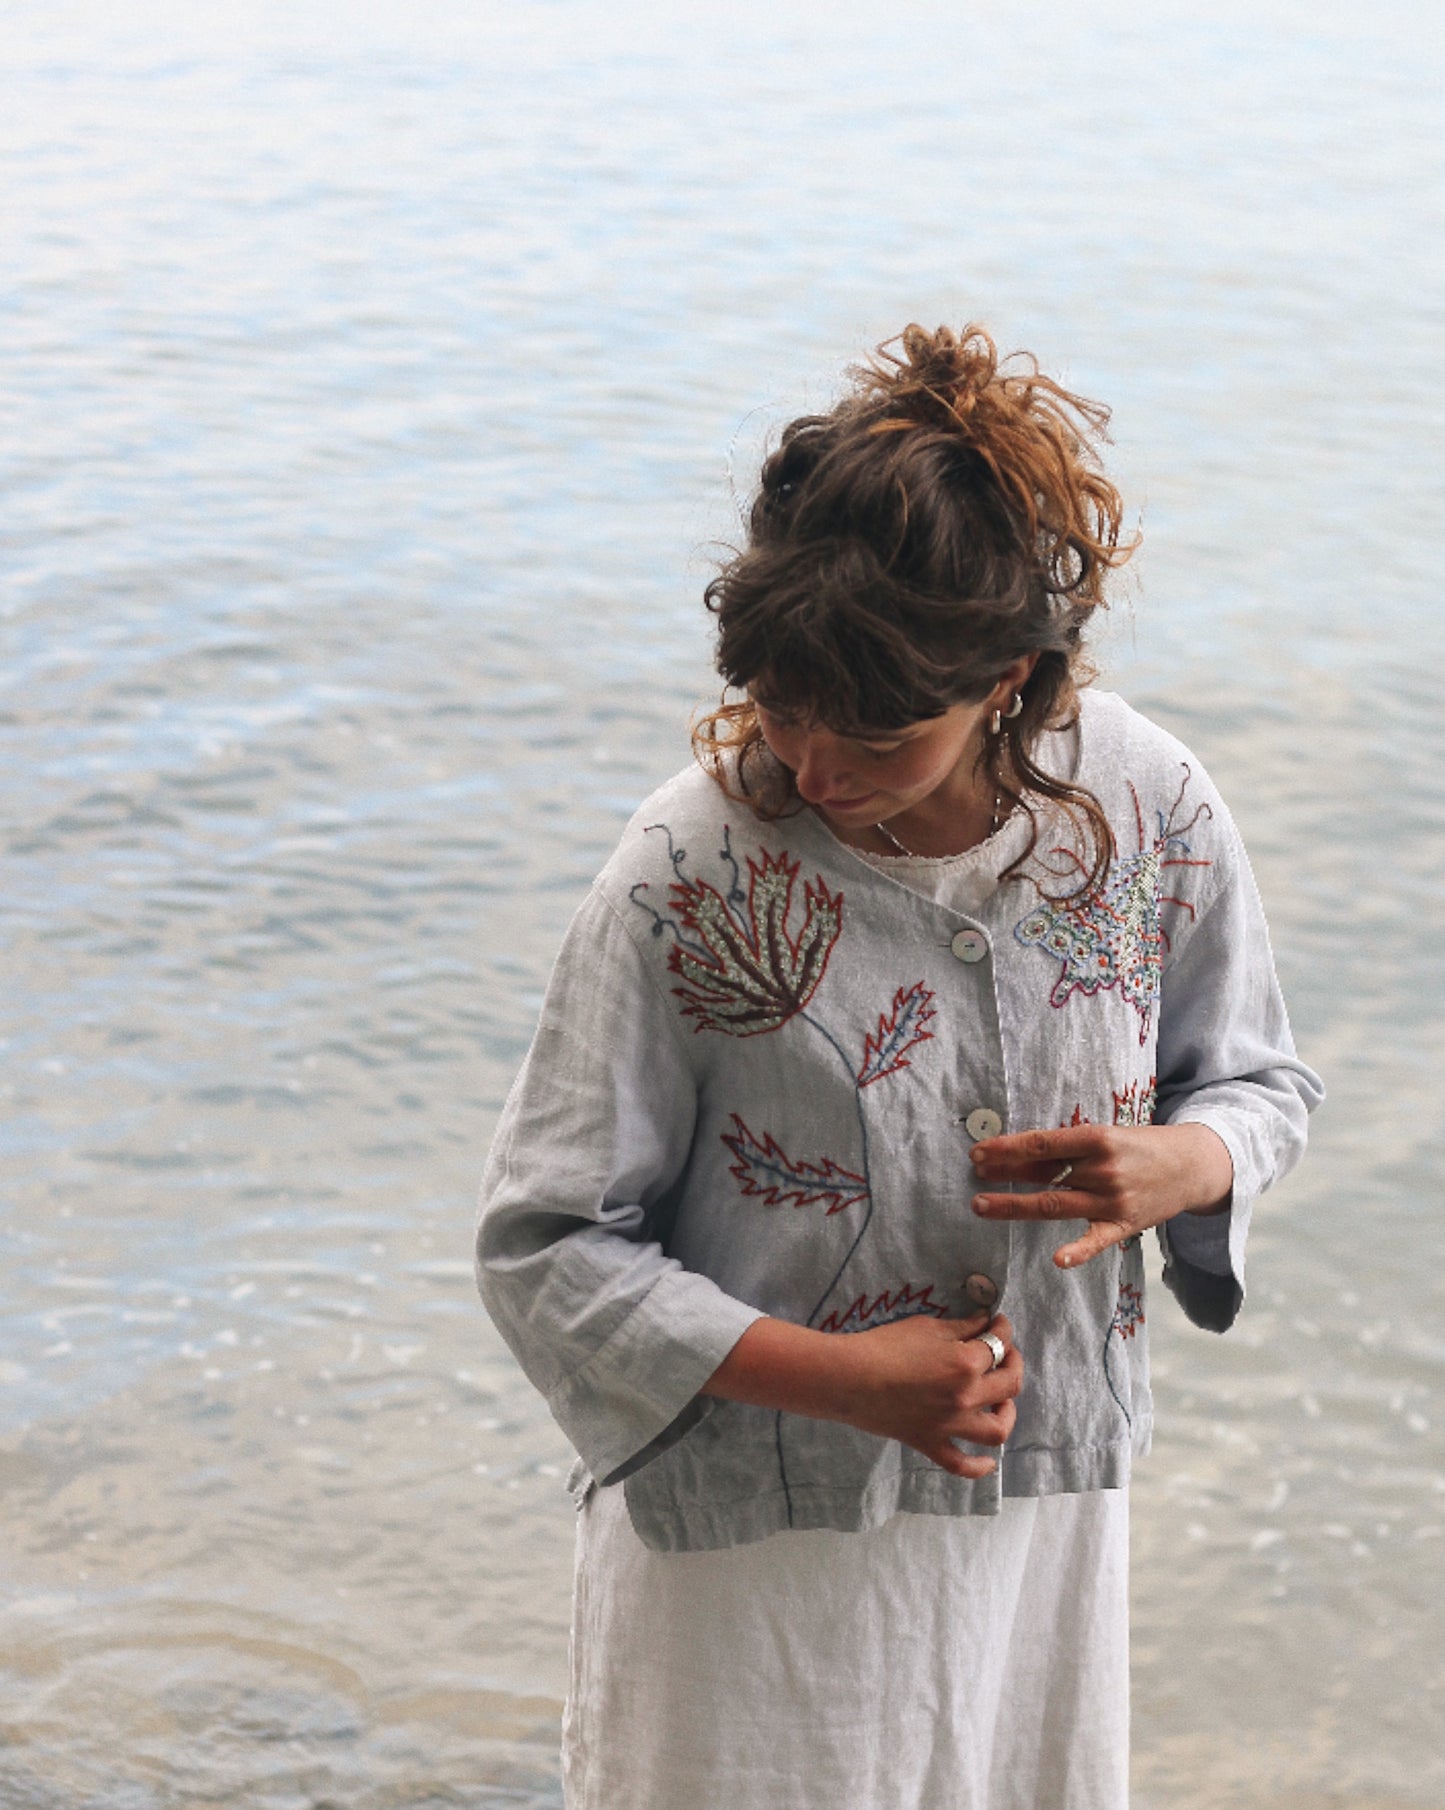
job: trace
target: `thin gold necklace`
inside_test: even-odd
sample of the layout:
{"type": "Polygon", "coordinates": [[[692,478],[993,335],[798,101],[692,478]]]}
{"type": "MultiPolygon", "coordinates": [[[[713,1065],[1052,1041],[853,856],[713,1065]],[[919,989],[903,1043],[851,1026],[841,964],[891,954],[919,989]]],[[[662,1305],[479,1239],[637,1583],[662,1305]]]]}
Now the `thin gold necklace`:
{"type": "MultiPolygon", "coordinates": [[[[880,821],[873,826],[901,855],[911,859],[923,858],[908,848],[880,821]]],[[[993,800],[991,819],[990,835],[996,834],[1002,822],[1001,805],[1001,794],[996,791],[993,800]]]]}

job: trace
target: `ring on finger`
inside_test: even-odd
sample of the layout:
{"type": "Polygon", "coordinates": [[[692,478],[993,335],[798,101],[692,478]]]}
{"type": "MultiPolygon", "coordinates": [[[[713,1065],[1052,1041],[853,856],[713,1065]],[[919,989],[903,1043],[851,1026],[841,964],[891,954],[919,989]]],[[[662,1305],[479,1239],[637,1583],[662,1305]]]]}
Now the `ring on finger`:
{"type": "Polygon", "coordinates": [[[990,1370],[999,1368],[1006,1360],[1007,1349],[1003,1341],[993,1332],[985,1332],[976,1336],[976,1342],[984,1343],[991,1355],[990,1370]]]}
{"type": "Polygon", "coordinates": [[[1060,1186],[1072,1175],[1074,1167],[1073,1162],[1066,1162],[1047,1185],[1052,1188],[1060,1186]]]}

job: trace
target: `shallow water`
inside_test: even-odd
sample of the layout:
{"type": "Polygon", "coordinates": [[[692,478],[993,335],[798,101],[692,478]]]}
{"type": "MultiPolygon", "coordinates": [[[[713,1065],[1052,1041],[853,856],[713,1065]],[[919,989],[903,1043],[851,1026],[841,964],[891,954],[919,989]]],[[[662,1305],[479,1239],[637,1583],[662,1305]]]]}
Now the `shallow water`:
{"type": "Polygon", "coordinates": [[[570,1540],[564,1445],[476,1307],[467,1261],[474,1180],[567,916],[637,800],[684,759],[687,713],[710,689],[699,588],[768,426],[827,394],[838,366],[903,321],[981,318],[1116,407],[1116,468],[1142,515],[1148,547],[1103,651],[1110,679],[1190,741],[1233,801],[1253,852],[1302,1049],[1331,1083],[1310,1163],[1260,1209],[1247,1319],[1225,1342],[1191,1331],[1155,1296],[1160,1438],[1135,1490],[1137,1801],[1141,1810],[1440,1810],[1444,1531],[1439,902],[1445,848],[1433,538],[1442,499],[1441,38],[1424,6],[1124,8],[942,6],[696,10],[570,0],[497,9],[254,5],[242,19],[151,1],[0,8],[4,461],[5,1201],[0,1236],[0,1804],[20,1810],[555,1805],[570,1540]]]}

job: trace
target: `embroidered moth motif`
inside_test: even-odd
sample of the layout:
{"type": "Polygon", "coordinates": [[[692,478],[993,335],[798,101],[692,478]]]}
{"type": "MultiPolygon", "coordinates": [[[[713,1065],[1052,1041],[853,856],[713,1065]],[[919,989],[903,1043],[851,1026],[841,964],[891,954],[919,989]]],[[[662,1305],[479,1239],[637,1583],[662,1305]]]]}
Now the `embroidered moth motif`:
{"type": "Polygon", "coordinates": [[[936,1016],[932,1003],[935,995],[918,981],[910,987],[897,989],[890,1012],[880,1015],[877,1032],[869,1034],[865,1042],[864,1059],[856,1078],[860,1088],[869,1086],[885,1076],[910,1066],[905,1052],[920,1043],[932,1039],[933,1033],[924,1027],[936,1016]]]}
{"type": "Polygon", "coordinates": [[[773,1032],[804,1008],[818,986],[841,930],[843,898],[830,893],[821,877],[804,885],[804,919],[795,936],[788,929],[799,862],[764,853],[760,863],[749,857],[745,915],[739,913],[706,881],[681,879],[672,886],[672,905],[682,926],[701,940],[702,951],[679,942],[669,951],[669,966],[686,984],[673,989],[698,1032],[712,1030],[743,1037],[773,1032]]]}
{"type": "MultiPolygon", "coordinates": [[[[1196,824],[1213,816],[1209,803],[1201,802],[1187,822],[1177,822],[1192,772],[1184,763],[1184,776],[1168,817],[1158,811],[1158,834],[1148,840],[1137,793],[1131,782],[1138,838],[1138,852],[1112,860],[1100,885],[1083,895],[1058,901],[1043,898],[1014,928],[1020,944],[1038,947],[1063,964],[1050,996],[1050,1005],[1061,1009],[1076,991],[1090,995],[1116,988],[1140,1016],[1139,1044],[1145,1044],[1158,995],[1163,952],[1170,946],[1158,914],[1161,902],[1174,903],[1194,918],[1193,904],[1162,890],[1166,868],[1212,866],[1209,860],[1192,858],[1186,835],[1196,824]]],[[[1075,851],[1061,847],[1053,852],[1083,868],[1075,851]]]]}
{"type": "Polygon", "coordinates": [[[792,1204],[798,1208],[826,1201],[828,1217],[869,1197],[866,1179],[825,1157],[817,1164],[790,1159],[768,1132],[759,1140],[738,1114],[731,1115],[736,1132],[722,1134],[722,1140],[737,1159],[729,1171],[740,1183],[744,1195],[761,1197],[766,1205],[792,1204]]]}
{"type": "Polygon", "coordinates": [[[871,1298],[861,1293],[846,1309],[834,1311],[819,1323],[819,1330],[827,1332],[856,1332],[916,1316],[947,1317],[947,1303],[935,1300],[932,1283],[919,1288],[905,1282],[892,1292],[886,1290],[871,1298]]]}

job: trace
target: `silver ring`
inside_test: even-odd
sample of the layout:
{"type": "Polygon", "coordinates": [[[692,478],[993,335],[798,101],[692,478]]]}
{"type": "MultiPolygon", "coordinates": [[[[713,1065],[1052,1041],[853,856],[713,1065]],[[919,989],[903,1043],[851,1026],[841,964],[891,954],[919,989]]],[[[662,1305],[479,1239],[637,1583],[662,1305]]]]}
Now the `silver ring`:
{"type": "Polygon", "coordinates": [[[991,1354],[992,1360],[990,1369],[997,1369],[1004,1363],[1007,1355],[1007,1348],[998,1336],[990,1332],[985,1332],[975,1336],[977,1341],[985,1344],[991,1354]]]}
{"type": "Polygon", "coordinates": [[[1073,1162],[1066,1162],[1047,1185],[1051,1188],[1059,1187],[1072,1175],[1074,1167],[1073,1162]]]}

